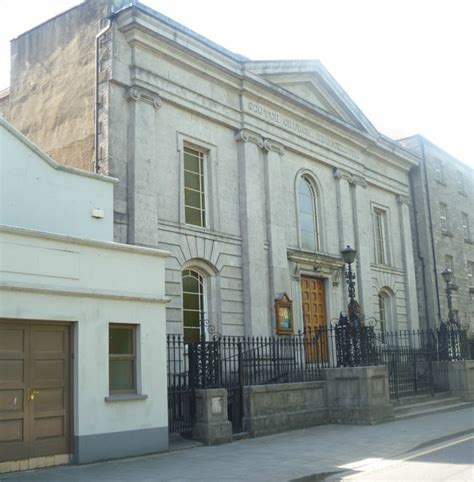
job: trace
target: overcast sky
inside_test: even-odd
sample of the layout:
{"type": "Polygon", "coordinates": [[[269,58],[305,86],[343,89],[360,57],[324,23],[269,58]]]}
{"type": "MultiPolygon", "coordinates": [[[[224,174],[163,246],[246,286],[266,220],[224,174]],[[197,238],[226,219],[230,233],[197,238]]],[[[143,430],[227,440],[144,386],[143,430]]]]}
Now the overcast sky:
{"type": "MultiPolygon", "coordinates": [[[[232,51],[253,59],[319,59],[379,131],[393,138],[399,138],[419,133],[464,162],[474,167],[473,127],[472,114],[474,110],[474,0],[241,0],[233,2],[222,0],[142,0],[146,4],[232,51]]],[[[0,90],[9,85],[9,40],[53,16],[81,2],[77,0],[0,0],[2,14],[0,18],[0,90]]]]}

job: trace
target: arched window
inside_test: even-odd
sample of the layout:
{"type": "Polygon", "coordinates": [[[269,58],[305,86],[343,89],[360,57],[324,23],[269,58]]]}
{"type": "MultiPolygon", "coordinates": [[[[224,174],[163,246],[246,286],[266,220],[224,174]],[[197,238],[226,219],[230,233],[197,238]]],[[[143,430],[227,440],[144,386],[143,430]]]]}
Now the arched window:
{"type": "Polygon", "coordinates": [[[305,176],[301,176],[298,182],[298,210],[300,238],[300,244],[302,248],[312,251],[316,251],[319,250],[319,236],[317,212],[317,196],[313,185],[309,179],[305,176]]]}
{"type": "Polygon", "coordinates": [[[380,328],[381,333],[384,334],[388,331],[392,331],[394,329],[393,325],[392,306],[392,299],[390,293],[385,289],[379,290],[378,299],[378,308],[380,328]]]}
{"type": "Polygon", "coordinates": [[[182,305],[183,319],[184,337],[186,341],[201,341],[201,326],[205,318],[205,298],[203,277],[197,272],[193,270],[187,269],[182,272],[182,305]]]}

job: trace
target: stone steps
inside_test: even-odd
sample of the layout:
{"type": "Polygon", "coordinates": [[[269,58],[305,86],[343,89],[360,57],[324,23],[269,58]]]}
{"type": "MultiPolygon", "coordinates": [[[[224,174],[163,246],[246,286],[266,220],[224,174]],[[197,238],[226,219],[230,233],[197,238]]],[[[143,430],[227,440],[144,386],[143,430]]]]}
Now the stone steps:
{"type": "Polygon", "coordinates": [[[474,404],[471,402],[463,402],[460,397],[446,396],[438,396],[434,397],[428,396],[414,397],[417,401],[410,400],[411,403],[402,403],[394,407],[394,415],[396,420],[404,419],[426,415],[436,414],[468,407],[474,404]]]}

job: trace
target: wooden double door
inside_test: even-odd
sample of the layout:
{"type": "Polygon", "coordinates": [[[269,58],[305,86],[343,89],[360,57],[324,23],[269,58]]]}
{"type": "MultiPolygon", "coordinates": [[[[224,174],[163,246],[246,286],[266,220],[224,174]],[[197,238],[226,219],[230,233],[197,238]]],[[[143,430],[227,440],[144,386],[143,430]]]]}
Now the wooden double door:
{"type": "Polygon", "coordinates": [[[0,462],[59,454],[66,454],[70,452],[70,329],[68,325],[37,323],[25,323],[21,320],[13,321],[0,320],[0,462]]]}
{"type": "Polygon", "coordinates": [[[307,362],[326,362],[328,359],[328,349],[327,324],[324,283],[324,279],[301,276],[301,286],[303,317],[304,328],[305,332],[305,357],[307,362]]]}

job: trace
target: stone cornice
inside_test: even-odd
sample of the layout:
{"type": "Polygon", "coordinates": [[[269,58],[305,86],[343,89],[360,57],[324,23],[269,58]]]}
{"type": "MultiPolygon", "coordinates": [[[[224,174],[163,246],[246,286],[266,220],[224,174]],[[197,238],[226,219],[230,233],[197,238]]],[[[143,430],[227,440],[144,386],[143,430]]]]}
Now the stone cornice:
{"type": "Polygon", "coordinates": [[[292,249],[288,249],[287,256],[289,260],[298,263],[303,263],[317,265],[321,266],[321,267],[334,270],[344,267],[344,262],[342,258],[320,253],[314,253],[292,249]]]}
{"type": "Polygon", "coordinates": [[[133,101],[143,101],[151,104],[155,109],[159,109],[162,105],[162,100],[158,94],[150,90],[136,85],[132,85],[126,90],[127,99],[133,101]]]}

